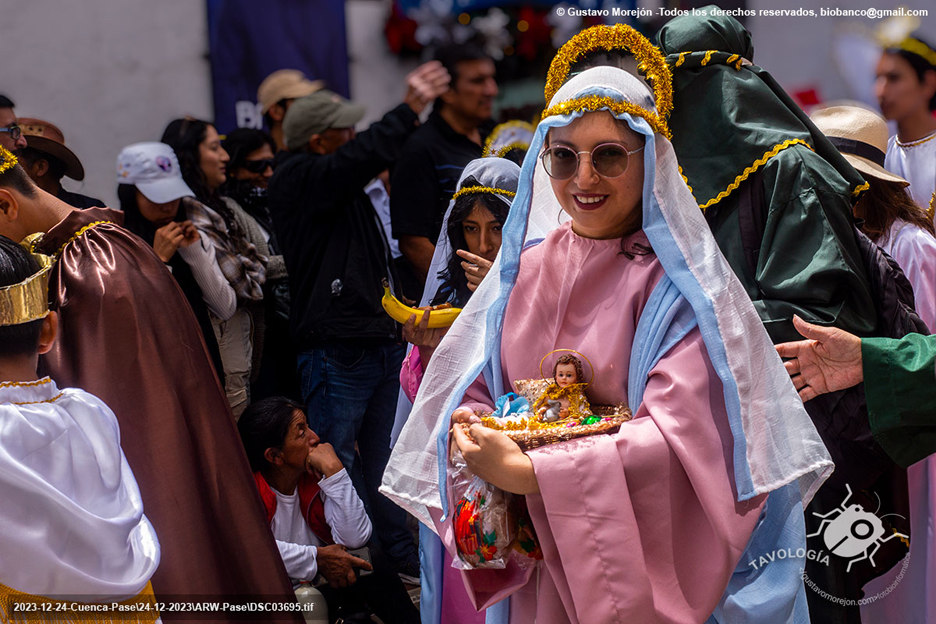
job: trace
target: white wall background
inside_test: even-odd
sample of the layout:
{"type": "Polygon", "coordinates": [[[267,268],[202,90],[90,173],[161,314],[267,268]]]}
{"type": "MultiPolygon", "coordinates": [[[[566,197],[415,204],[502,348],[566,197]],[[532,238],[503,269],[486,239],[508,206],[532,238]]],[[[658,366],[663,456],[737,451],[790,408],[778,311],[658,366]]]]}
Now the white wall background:
{"type": "Polygon", "coordinates": [[[14,100],[17,116],[42,118],[61,127],[67,144],[83,163],[87,174],[82,184],[65,178],[62,184],[116,206],[116,157],[121,147],[135,142],[159,139],[168,120],[186,114],[211,119],[210,71],[206,55],[208,51],[206,11],[204,0],[176,0],[156,2],[152,0],[0,0],[0,92],[14,100]]]}
{"type": "MultiPolygon", "coordinates": [[[[158,140],[168,120],[187,114],[210,120],[212,113],[205,0],[0,0],[0,92],[15,100],[17,115],[47,119],[62,128],[69,146],[86,166],[86,181],[77,184],[65,178],[65,186],[116,204],[115,160],[120,148],[135,141],[158,140]]],[[[848,21],[871,29],[878,21],[829,18],[763,18],[749,20],[755,43],[755,61],[769,70],[789,91],[816,86],[824,99],[853,97],[832,60],[832,33],[848,21]]],[[[400,102],[405,92],[405,74],[416,66],[416,60],[400,61],[387,50],[382,30],[390,0],[346,0],[350,52],[352,97],[367,106],[366,125],[400,102]]],[[[839,0],[828,3],[843,8],[893,8],[900,3],[910,8],[930,9],[930,16],[923,19],[924,28],[936,40],[936,5],[930,0],[839,0]]],[[[823,6],[822,0],[750,0],[750,8],[816,8],[823,6]]]]}

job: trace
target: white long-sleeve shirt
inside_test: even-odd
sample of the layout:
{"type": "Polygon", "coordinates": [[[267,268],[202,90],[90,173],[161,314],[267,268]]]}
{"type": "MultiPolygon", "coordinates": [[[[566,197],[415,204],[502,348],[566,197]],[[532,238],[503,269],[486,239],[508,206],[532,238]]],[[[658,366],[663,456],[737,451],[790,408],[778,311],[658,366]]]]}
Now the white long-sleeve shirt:
{"type": "Polygon", "coordinates": [[[202,292],[203,299],[211,312],[222,320],[228,320],[234,315],[237,305],[236,295],[233,288],[223,274],[218,263],[214,246],[202,235],[199,240],[187,247],[179,247],[178,252],[189,267],[202,292]]]}
{"type": "MultiPolygon", "coordinates": [[[[312,532],[304,518],[297,490],[288,496],[272,489],[278,502],[271,525],[274,537],[288,574],[296,586],[299,581],[310,581],[317,575],[317,547],[324,543],[312,532]]],[[[335,542],[351,549],[359,548],[367,542],[372,532],[372,525],[365,511],[363,503],[356,492],[345,468],[330,477],[322,479],[319,483],[321,490],[319,496],[323,497],[325,518],[335,542]]]]}

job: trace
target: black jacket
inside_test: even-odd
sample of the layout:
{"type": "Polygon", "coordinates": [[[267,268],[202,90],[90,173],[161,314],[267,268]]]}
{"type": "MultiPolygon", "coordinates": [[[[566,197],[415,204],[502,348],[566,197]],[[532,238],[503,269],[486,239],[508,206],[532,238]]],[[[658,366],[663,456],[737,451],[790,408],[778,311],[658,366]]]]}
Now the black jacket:
{"type": "Polygon", "coordinates": [[[334,153],[326,155],[287,152],[279,155],[275,173],[269,184],[270,208],[278,241],[285,260],[292,297],[290,325],[292,335],[299,349],[318,347],[334,341],[396,339],[399,326],[383,311],[380,300],[383,294],[381,280],[389,275],[389,248],[375,211],[363,189],[376,176],[391,165],[400,155],[404,142],[418,126],[418,116],[406,105],[400,105],[334,153]]]}

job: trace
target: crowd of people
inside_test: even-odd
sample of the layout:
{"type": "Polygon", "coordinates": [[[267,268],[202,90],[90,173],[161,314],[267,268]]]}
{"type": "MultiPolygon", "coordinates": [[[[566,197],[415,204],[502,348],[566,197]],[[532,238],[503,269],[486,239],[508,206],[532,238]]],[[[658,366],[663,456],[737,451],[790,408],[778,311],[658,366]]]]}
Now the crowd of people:
{"type": "Polygon", "coordinates": [[[936,449],[936,340],[927,337],[936,327],[936,50],[915,33],[883,49],[875,86],[882,114],[850,101],[803,111],[755,60],[751,34],[730,15],[679,16],[662,27],[656,45],[628,26],[596,26],[580,32],[559,50],[546,78],[546,105],[539,120],[494,121],[495,62],[473,44],[446,47],[407,76],[403,102],[357,133],[365,109],[290,68],[270,74],[257,91],[268,131],[240,128],[222,136],[211,122],[188,117],[171,120],[159,140],[126,145],[116,158],[117,209],[62,187],[62,177],[82,181],[85,169],[53,122],[17,116],[13,100],[0,95],[0,499],[0,621],[15,621],[14,604],[39,598],[67,606],[120,603],[140,621],[186,619],[158,606],[191,597],[248,597],[306,606],[277,616],[312,621],[459,624],[543,622],[936,622],[936,449]],[[523,380],[539,380],[551,353],[574,351],[585,406],[628,406],[631,418],[615,432],[526,448],[486,423],[523,393],[523,380]],[[465,471],[515,500],[535,546],[510,553],[499,566],[465,569],[455,517],[466,488],[465,471]],[[770,554],[808,552],[847,500],[879,523],[872,555],[809,557],[770,554]],[[383,309],[384,283],[406,304],[461,308],[452,326],[435,327],[429,312],[398,323],[383,309]],[[419,586],[418,609],[407,591],[419,586]]]}

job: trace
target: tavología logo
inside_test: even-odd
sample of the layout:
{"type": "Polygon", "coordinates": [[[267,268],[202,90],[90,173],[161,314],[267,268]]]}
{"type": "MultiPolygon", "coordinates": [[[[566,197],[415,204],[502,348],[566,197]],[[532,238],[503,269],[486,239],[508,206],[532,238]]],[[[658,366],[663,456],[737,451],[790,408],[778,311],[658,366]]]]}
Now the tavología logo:
{"type": "MultiPolygon", "coordinates": [[[[909,548],[908,536],[885,524],[883,517],[893,515],[903,518],[900,514],[887,514],[879,517],[856,502],[849,503],[853,494],[850,486],[846,483],[846,496],[839,506],[825,513],[810,512],[821,520],[818,529],[808,534],[806,539],[818,538],[820,548],[816,548],[815,539],[811,547],[781,549],[762,555],[748,563],[755,571],[775,561],[789,559],[802,559],[804,566],[807,560],[826,567],[832,567],[838,558],[846,561],[845,573],[850,573],[853,565],[861,561],[868,561],[872,566],[876,566],[874,557],[883,544],[897,538],[909,548]]],[[[844,606],[858,606],[874,602],[891,593],[904,576],[909,562],[909,551],[902,559],[900,572],[889,586],[877,594],[857,600],[832,594],[817,585],[804,570],[803,577],[805,584],[823,598],[844,606]]]]}
{"type": "Polygon", "coordinates": [[[823,541],[831,553],[849,560],[846,572],[850,572],[853,564],[866,558],[874,565],[873,557],[883,543],[895,538],[910,539],[907,535],[894,531],[888,535],[881,518],[867,511],[859,504],[846,504],[852,495],[850,486],[846,484],[847,495],[840,507],[825,514],[812,513],[823,520],[818,531],[807,535],[807,539],[822,534],[823,541]]]}

